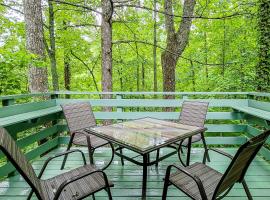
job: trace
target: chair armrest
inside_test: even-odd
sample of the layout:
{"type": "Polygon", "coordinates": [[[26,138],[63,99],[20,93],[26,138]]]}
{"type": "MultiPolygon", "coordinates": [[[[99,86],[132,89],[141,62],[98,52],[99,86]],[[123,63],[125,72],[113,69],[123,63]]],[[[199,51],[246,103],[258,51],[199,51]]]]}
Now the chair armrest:
{"type": "Polygon", "coordinates": [[[166,171],[166,179],[168,175],[169,176],[170,176],[170,172],[172,167],[173,167],[177,169],[185,174],[194,180],[197,185],[201,195],[202,199],[208,200],[207,199],[207,195],[206,195],[204,187],[199,177],[194,174],[192,174],[185,169],[184,167],[175,165],[174,163],[173,165],[169,165],[166,171]]]}
{"type": "Polygon", "coordinates": [[[85,136],[87,141],[88,146],[91,148],[92,148],[90,134],[88,133],[77,131],[73,132],[71,134],[71,138],[73,141],[73,137],[74,138],[76,134],[81,134],[85,136]]]}
{"type": "Polygon", "coordinates": [[[233,156],[228,153],[225,152],[221,150],[209,148],[208,150],[211,150],[218,153],[231,159],[233,159],[233,156]]]}
{"type": "Polygon", "coordinates": [[[58,157],[59,157],[72,153],[77,152],[81,153],[83,160],[85,166],[86,164],[86,159],[84,154],[81,150],[77,149],[72,149],[74,150],[70,150],[60,153],[59,153],[54,156],[48,158],[43,165],[43,166],[38,176],[38,178],[41,178],[46,168],[49,163],[49,162],[58,157]]]}
{"type": "Polygon", "coordinates": [[[66,186],[71,183],[78,180],[95,173],[102,173],[104,178],[105,184],[105,185],[108,189],[109,185],[109,184],[107,176],[102,170],[95,170],[97,171],[88,172],[80,174],[77,176],[75,176],[70,179],[63,182],[59,187],[55,193],[55,195],[54,200],[57,200],[61,194],[61,193],[66,186]]]}

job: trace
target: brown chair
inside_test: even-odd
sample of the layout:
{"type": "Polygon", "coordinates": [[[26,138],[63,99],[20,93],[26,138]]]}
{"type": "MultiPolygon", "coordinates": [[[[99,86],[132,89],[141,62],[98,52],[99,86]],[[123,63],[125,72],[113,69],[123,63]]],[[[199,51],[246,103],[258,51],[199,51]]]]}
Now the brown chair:
{"type": "MultiPolygon", "coordinates": [[[[182,110],[180,114],[179,121],[179,123],[187,125],[195,126],[200,127],[204,127],[204,125],[207,113],[209,103],[208,102],[188,101],[184,101],[182,105],[182,110]]],[[[207,147],[206,143],[203,132],[192,137],[192,143],[193,143],[200,141],[201,139],[205,150],[205,154],[208,161],[209,163],[210,159],[210,158],[207,151],[207,147]]],[[[186,139],[180,142],[180,151],[182,146],[187,147],[188,143],[188,139],[186,139]]],[[[180,153],[178,153],[179,159],[181,159],[180,157],[180,153]]]]}
{"type": "MultiPolygon", "coordinates": [[[[189,101],[184,101],[182,105],[182,109],[180,115],[178,123],[180,123],[186,125],[201,127],[204,127],[204,123],[206,118],[208,107],[209,102],[189,101]]],[[[194,135],[192,138],[191,142],[194,143],[200,141],[201,139],[205,150],[205,154],[208,161],[210,161],[210,158],[207,151],[207,147],[206,142],[204,137],[204,133],[199,133],[201,134],[194,135]]],[[[183,165],[185,165],[181,159],[182,146],[183,147],[187,147],[188,143],[188,138],[184,140],[183,140],[171,147],[178,149],[178,155],[179,159],[183,165]]],[[[159,155],[159,149],[157,152],[156,158],[158,161],[159,155]]]]}
{"type": "Polygon", "coordinates": [[[256,155],[267,139],[270,133],[269,130],[251,139],[240,147],[234,157],[222,151],[215,149],[209,149],[228,157],[232,160],[224,174],[223,174],[208,166],[204,164],[200,163],[195,163],[189,166],[185,167],[175,165],[171,165],[167,167],[165,179],[162,199],[165,200],[167,195],[168,186],[173,185],[182,191],[187,195],[193,199],[200,200],[220,199],[226,196],[232,188],[237,182],[242,184],[249,200],[252,200],[252,196],[244,179],[246,172],[250,164],[256,155]],[[177,171],[171,174],[171,169],[175,167],[177,171]]]}
{"type": "Polygon", "coordinates": [[[32,189],[27,199],[31,199],[33,192],[35,193],[38,199],[43,200],[59,200],[76,199],[80,199],[84,198],[97,192],[103,189],[107,191],[110,200],[112,198],[110,188],[114,185],[108,181],[106,174],[102,171],[97,169],[92,165],[87,165],[83,152],[79,150],[73,150],[58,154],[56,156],[48,158],[45,162],[38,176],[37,177],[31,165],[27,160],[25,156],[18,147],[15,142],[12,138],[4,128],[0,128],[0,149],[6,156],[8,160],[9,160],[30,186],[32,189]],[[40,180],[46,168],[50,161],[58,157],[66,155],[74,152],[78,152],[82,154],[84,165],[77,168],[46,180],[40,180]]]}
{"type": "MultiPolygon", "coordinates": [[[[81,102],[83,103],[77,103],[61,105],[64,115],[66,119],[70,134],[71,134],[70,140],[67,149],[68,150],[71,148],[72,144],[89,147],[88,148],[90,164],[94,164],[93,154],[94,154],[95,149],[109,144],[112,150],[112,155],[111,159],[108,164],[103,167],[103,170],[107,168],[109,166],[113,159],[114,155],[114,150],[113,145],[109,142],[103,139],[90,134],[85,131],[85,129],[91,127],[96,126],[96,121],[90,104],[86,102],[81,102]]],[[[64,167],[67,159],[67,155],[65,155],[61,168],[62,170],[64,167]]]]}

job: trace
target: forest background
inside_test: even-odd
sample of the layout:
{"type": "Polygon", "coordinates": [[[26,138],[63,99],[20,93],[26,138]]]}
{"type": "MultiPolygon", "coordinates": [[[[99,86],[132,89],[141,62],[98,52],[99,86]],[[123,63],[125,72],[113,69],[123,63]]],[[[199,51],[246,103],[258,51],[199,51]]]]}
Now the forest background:
{"type": "MultiPolygon", "coordinates": [[[[55,1],[27,0],[23,1],[7,0],[0,0],[0,95],[24,93],[40,91],[66,90],[79,91],[193,91],[269,91],[270,45],[270,0],[196,0],[129,0],[83,0],[55,1]],[[31,66],[45,70],[45,82],[39,81],[46,87],[36,89],[31,88],[31,66]],[[172,67],[166,71],[166,58],[170,61],[175,61],[175,71],[172,67]],[[38,44],[33,37],[37,37],[42,44],[37,47],[39,51],[31,48],[38,44]],[[33,31],[41,31],[36,34],[30,31],[31,26],[33,31]],[[38,20],[38,13],[42,16],[38,20]]],[[[167,66],[173,66],[173,63],[167,63],[167,66]]],[[[39,72],[32,77],[37,78],[39,72]]]]}

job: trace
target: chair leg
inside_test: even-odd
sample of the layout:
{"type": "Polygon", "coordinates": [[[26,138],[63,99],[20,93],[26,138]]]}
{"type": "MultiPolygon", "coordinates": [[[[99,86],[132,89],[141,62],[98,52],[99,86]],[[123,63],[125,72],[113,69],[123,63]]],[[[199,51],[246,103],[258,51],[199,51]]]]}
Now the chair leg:
{"type": "Polygon", "coordinates": [[[89,147],[88,150],[89,154],[89,158],[90,164],[94,164],[94,157],[93,159],[94,150],[89,147]]]}
{"type": "Polygon", "coordinates": [[[33,191],[32,188],[27,198],[27,200],[30,200],[33,194],[33,191]]]}
{"type": "MultiPolygon", "coordinates": [[[[124,165],[124,159],[125,158],[121,157],[121,163],[123,167],[124,165]]],[[[123,155],[123,148],[121,146],[120,150],[120,154],[123,155]]]]}
{"type": "Polygon", "coordinates": [[[252,196],[246,183],[244,179],[243,178],[242,184],[245,191],[249,200],[253,200],[252,196]]]}
{"type": "Polygon", "coordinates": [[[92,194],[92,199],[95,200],[95,196],[96,195],[92,194]]]}
{"type": "Polygon", "coordinates": [[[111,191],[109,186],[106,190],[109,198],[109,200],[112,200],[112,196],[111,191]]]}
{"type": "MultiPolygon", "coordinates": [[[[210,158],[207,147],[204,135],[204,133],[201,133],[201,137],[205,151],[204,153],[204,157],[206,156],[208,162],[210,162],[210,158]]],[[[205,163],[205,158],[203,159],[203,163],[205,163]]]]}
{"type": "MultiPolygon", "coordinates": [[[[63,170],[65,166],[66,161],[68,156],[68,155],[67,153],[64,157],[62,164],[60,169],[63,170]]],[[[70,150],[70,149],[72,145],[73,139],[73,137],[71,137],[66,151],[70,150]]]]}
{"type": "Polygon", "coordinates": [[[168,188],[169,186],[169,176],[167,176],[167,173],[164,181],[164,185],[162,197],[162,200],[166,200],[168,188]]]}
{"type": "MultiPolygon", "coordinates": [[[[159,159],[160,149],[157,149],[156,160],[157,161],[159,159]]],[[[156,161],[155,166],[158,167],[158,162],[157,163],[156,161]]]]}

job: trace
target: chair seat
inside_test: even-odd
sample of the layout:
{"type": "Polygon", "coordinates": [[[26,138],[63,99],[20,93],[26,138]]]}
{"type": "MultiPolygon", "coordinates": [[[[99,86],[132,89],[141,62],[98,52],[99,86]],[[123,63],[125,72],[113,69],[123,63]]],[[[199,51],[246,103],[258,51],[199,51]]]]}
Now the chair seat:
{"type": "MultiPolygon", "coordinates": [[[[105,183],[104,178],[102,173],[94,173],[94,174],[87,176],[72,183],[66,186],[62,192],[59,198],[59,200],[78,199],[80,199],[89,195],[101,189],[105,188],[105,183]]],[[[43,191],[44,198],[50,200],[54,198],[55,194],[55,193],[59,187],[63,182],[82,174],[93,171],[97,170],[96,169],[93,165],[87,165],[80,167],[56,176],[52,178],[45,180],[42,181],[41,184],[43,191]]],[[[110,181],[109,183],[110,187],[114,185],[110,181]]]]}
{"type": "MultiPolygon", "coordinates": [[[[211,199],[213,195],[214,191],[222,176],[223,175],[219,172],[201,163],[195,163],[185,168],[188,172],[199,177],[202,182],[203,185],[208,199],[211,199]]],[[[202,199],[198,188],[197,185],[194,180],[182,172],[178,170],[177,172],[171,174],[171,175],[169,179],[171,183],[187,194],[193,198],[197,200],[201,200],[202,199]]]]}
{"type": "MultiPolygon", "coordinates": [[[[109,142],[108,141],[96,136],[92,135],[90,135],[90,139],[92,148],[97,148],[104,145],[109,144],[109,142]]],[[[73,140],[73,144],[83,146],[88,146],[87,141],[85,135],[81,134],[77,133],[79,134],[76,134],[73,140]]]]}

